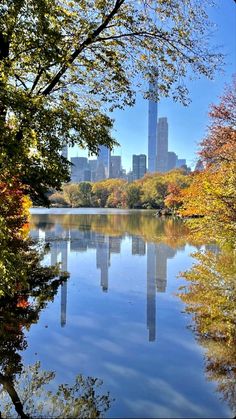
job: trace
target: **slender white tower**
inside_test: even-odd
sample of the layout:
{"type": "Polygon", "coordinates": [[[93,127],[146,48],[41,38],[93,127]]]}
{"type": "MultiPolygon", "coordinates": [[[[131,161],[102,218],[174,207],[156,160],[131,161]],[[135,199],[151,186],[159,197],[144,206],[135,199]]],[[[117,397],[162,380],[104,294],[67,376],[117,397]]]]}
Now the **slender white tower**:
{"type": "MultiPolygon", "coordinates": [[[[157,145],[157,117],[158,115],[157,102],[151,98],[150,98],[148,102],[148,172],[152,173],[156,171],[156,165],[157,145]]],[[[153,94],[151,93],[157,90],[157,81],[154,83],[149,83],[149,94],[153,94]]]]}

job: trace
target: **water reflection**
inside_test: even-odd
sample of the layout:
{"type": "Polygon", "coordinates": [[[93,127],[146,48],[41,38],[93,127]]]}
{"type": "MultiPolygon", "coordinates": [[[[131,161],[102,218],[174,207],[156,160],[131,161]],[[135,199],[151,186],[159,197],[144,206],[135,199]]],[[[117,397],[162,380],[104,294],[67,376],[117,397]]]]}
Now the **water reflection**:
{"type": "Polygon", "coordinates": [[[111,399],[108,394],[101,394],[101,389],[102,381],[92,377],[83,377],[81,374],[76,377],[73,384],[68,385],[63,383],[57,386],[55,383],[56,375],[55,371],[47,371],[43,370],[39,361],[32,365],[22,367],[21,373],[16,376],[14,380],[10,377],[5,377],[0,372],[0,383],[3,387],[3,392],[0,393],[0,398],[1,406],[0,417],[4,418],[15,417],[13,406],[19,418],[28,419],[37,417],[46,418],[98,418],[103,417],[104,413],[110,408],[111,403],[111,399]]]}
{"type": "MultiPolygon", "coordinates": [[[[43,371],[39,361],[32,366],[26,367],[22,359],[23,353],[28,347],[28,340],[26,334],[34,324],[39,322],[41,314],[50,302],[53,302],[60,286],[61,288],[61,325],[64,326],[66,322],[66,273],[61,273],[67,270],[68,244],[66,236],[65,240],[53,241],[51,251],[51,264],[57,263],[60,254],[61,264],[60,271],[55,267],[50,268],[42,265],[42,259],[46,252],[43,248],[33,246],[32,242],[27,240],[18,243],[18,247],[14,243],[14,254],[18,256],[15,261],[15,277],[12,277],[11,294],[4,295],[0,300],[0,417],[15,417],[15,411],[20,418],[40,417],[94,417],[99,418],[105,411],[109,409],[111,400],[108,394],[102,394],[98,390],[102,382],[95,378],[78,375],[71,385],[65,384],[60,384],[55,392],[44,388],[56,377],[55,371],[43,371]],[[18,272],[18,264],[25,265],[24,275],[16,276],[18,272]]],[[[40,230],[33,232],[34,238],[39,237],[40,230]]],[[[54,389],[56,384],[51,384],[54,389]]]]}
{"type": "MultiPolygon", "coordinates": [[[[96,250],[96,266],[100,273],[100,285],[103,292],[108,292],[109,288],[109,269],[111,266],[111,254],[120,254],[122,241],[127,236],[114,236],[106,235],[90,230],[91,225],[82,223],[76,228],[72,225],[64,225],[57,222],[55,224],[49,223],[41,224],[35,224],[31,232],[31,237],[35,239],[43,238],[50,246],[51,265],[59,263],[61,271],[68,271],[68,254],[76,252],[81,253],[91,249],[96,250]]],[[[160,243],[146,242],[142,237],[133,235],[131,239],[131,255],[146,256],[146,281],[147,285],[146,304],[147,308],[146,313],[146,318],[149,342],[154,342],[156,339],[156,293],[165,293],[167,285],[167,261],[176,255],[177,250],[164,243],[160,243]]],[[[61,286],[61,325],[63,328],[66,324],[67,292],[67,284],[65,281],[61,286]]]]}
{"type": "Polygon", "coordinates": [[[182,273],[188,283],[182,287],[182,292],[178,295],[186,304],[185,310],[193,316],[194,321],[191,327],[195,334],[198,342],[204,348],[205,356],[205,367],[208,380],[217,382],[217,390],[221,393],[222,399],[227,401],[232,410],[234,418],[236,414],[236,302],[236,263],[235,254],[232,249],[220,249],[215,246],[206,246],[206,251],[194,253],[195,262],[189,271],[182,273]]]}
{"type": "Polygon", "coordinates": [[[228,417],[229,413],[225,406],[220,403],[214,393],[215,387],[204,379],[203,362],[203,353],[191,334],[190,330],[186,328],[188,321],[181,313],[183,305],[174,295],[179,285],[176,276],[180,270],[187,269],[192,264],[187,255],[192,250],[186,244],[195,244],[183,224],[172,219],[163,220],[157,219],[150,213],[136,213],[127,214],[37,215],[32,218],[32,237],[48,242],[49,252],[44,264],[60,263],[61,270],[70,270],[71,277],[68,283],[61,284],[56,302],[47,309],[37,327],[40,332],[40,338],[34,335],[30,338],[34,345],[39,345],[42,359],[62,376],[61,379],[74,377],[78,366],[82,368],[82,373],[102,378],[106,388],[117,401],[117,405],[109,410],[109,417],[215,417],[228,417]],[[46,333],[42,328],[47,321],[48,327],[46,333]],[[61,309],[61,323],[59,319],[61,309]]]}

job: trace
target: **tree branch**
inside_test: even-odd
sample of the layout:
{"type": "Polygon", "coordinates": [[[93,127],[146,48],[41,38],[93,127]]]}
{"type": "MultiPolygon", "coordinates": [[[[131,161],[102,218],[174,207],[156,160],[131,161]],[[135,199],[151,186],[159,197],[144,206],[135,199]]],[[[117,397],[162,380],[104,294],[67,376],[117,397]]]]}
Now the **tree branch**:
{"type": "Polygon", "coordinates": [[[37,85],[44,71],[44,68],[41,68],[38,73],[35,79],[31,88],[30,93],[31,95],[33,92],[33,91],[37,85]]]}
{"type": "Polygon", "coordinates": [[[68,60],[61,68],[53,78],[47,87],[43,90],[42,94],[46,96],[47,95],[49,95],[65,73],[69,67],[84,49],[89,45],[93,43],[98,36],[107,26],[112,19],[116,14],[122,5],[125,1],[126,0],[116,0],[115,6],[109,14],[97,29],[93,31],[91,35],[87,37],[85,41],[73,52],[68,60]]]}
{"type": "Polygon", "coordinates": [[[22,84],[25,90],[28,90],[28,88],[24,81],[16,74],[14,74],[15,78],[22,84]]]}

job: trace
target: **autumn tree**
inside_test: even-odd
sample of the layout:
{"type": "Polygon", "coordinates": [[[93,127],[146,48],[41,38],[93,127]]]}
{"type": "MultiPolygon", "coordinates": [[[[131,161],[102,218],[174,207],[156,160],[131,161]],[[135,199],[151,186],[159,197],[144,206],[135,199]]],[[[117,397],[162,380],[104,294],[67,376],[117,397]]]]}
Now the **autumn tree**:
{"type": "Polygon", "coordinates": [[[211,123],[209,127],[208,134],[201,144],[200,155],[206,167],[204,171],[196,173],[193,178],[193,181],[189,188],[184,191],[183,207],[181,209],[181,214],[185,216],[195,216],[202,217],[202,219],[191,222],[195,230],[219,241],[234,245],[235,241],[236,227],[236,197],[235,193],[236,187],[236,109],[235,105],[236,101],[236,81],[234,80],[231,87],[226,90],[220,101],[219,105],[212,105],[210,113],[211,123]]]}
{"type": "Polygon", "coordinates": [[[236,335],[235,320],[235,277],[236,273],[235,258],[236,210],[236,106],[236,82],[234,78],[232,85],[226,89],[218,105],[212,105],[209,115],[211,120],[206,138],[201,143],[200,155],[205,167],[204,171],[193,173],[193,180],[189,187],[182,192],[183,200],[183,205],[180,211],[183,216],[198,217],[187,222],[192,228],[192,236],[205,237],[209,241],[217,242],[214,251],[205,250],[194,254],[195,262],[190,270],[181,274],[188,282],[183,286],[179,295],[186,305],[186,311],[192,315],[193,321],[193,329],[199,342],[204,347],[206,372],[208,379],[216,382],[218,391],[222,393],[222,398],[228,402],[235,416],[236,411],[235,384],[236,335]]]}
{"type": "Polygon", "coordinates": [[[126,204],[128,208],[137,208],[141,207],[141,188],[138,182],[134,182],[132,183],[127,185],[126,190],[126,204]]]}
{"type": "Polygon", "coordinates": [[[127,181],[126,181],[122,179],[111,179],[110,182],[109,195],[106,203],[107,207],[116,208],[124,208],[126,205],[126,192],[127,181]]]}
{"type": "Polygon", "coordinates": [[[160,173],[154,173],[156,174],[149,175],[149,174],[145,176],[143,180],[141,181],[142,197],[142,204],[144,208],[154,208],[163,209],[164,207],[164,200],[167,193],[167,189],[168,185],[166,180],[164,174],[160,173]]]}
{"type": "Polygon", "coordinates": [[[224,93],[220,100],[220,104],[213,104],[210,109],[209,116],[211,120],[207,137],[200,143],[201,149],[199,153],[202,159],[208,167],[219,167],[222,163],[233,164],[236,162],[236,74],[233,78],[232,84],[226,88],[224,93]]]}
{"type": "MultiPolygon", "coordinates": [[[[99,145],[113,146],[115,141],[111,134],[112,120],[108,113],[116,108],[134,104],[134,85],[140,85],[140,79],[153,82],[158,75],[158,92],[151,92],[154,99],[172,94],[175,100],[187,102],[187,90],[183,80],[191,69],[195,75],[212,77],[221,60],[221,56],[210,49],[208,42],[208,36],[210,25],[206,11],[208,1],[186,0],[154,0],[134,2],[130,0],[71,1],[47,0],[36,1],[28,0],[2,0],[0,8],[0,171],[8,169],[14,177],[18,175],[35,202],[46,203],[45,192],[50,188],[60,188],[61,182],[69,180],[69,167],[68,162],[61,152],[65,145],[77,145],[97,154],[99,145]]],[[[144,85],[143,92],[147,98],[148,92],[144,85]]]]}
{"type": "MultiPolygon", "coordinates": [[[[91,206],[92,196],[92,187],[90,182],[81,182],[77,184],[65,184],[63,188],[63,192],[61,195],[61,200],[62,200],[72,207],[87,207],[91,206]]],[[[59,196],[49,198],[52,202],[55,199],[59,200],[59,196]]]]}

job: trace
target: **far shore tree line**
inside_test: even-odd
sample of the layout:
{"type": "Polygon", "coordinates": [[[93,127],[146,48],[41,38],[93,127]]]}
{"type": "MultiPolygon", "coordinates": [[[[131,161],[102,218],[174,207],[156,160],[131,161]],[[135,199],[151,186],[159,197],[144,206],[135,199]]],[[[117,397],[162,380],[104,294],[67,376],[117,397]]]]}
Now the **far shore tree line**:
{"type": "Polygon", "coordinates": [[[62,190],[54,193],[50,195],[49,199],[52,206],[87,207],[120,208],[143,209],[157,209],[163,211],[168,211],[175,212],[181,204],[181,200],[182,191],[190,185],[191,181],[191,176],[181,169],[177,169],[166,173],[161,173],[147,174],[142,178],[130,183],[123,179],[107,179],[96,182],[85,182],[64,184],[62,190]]]}

